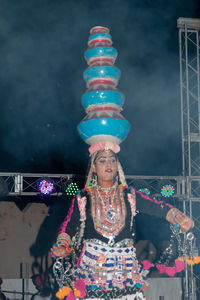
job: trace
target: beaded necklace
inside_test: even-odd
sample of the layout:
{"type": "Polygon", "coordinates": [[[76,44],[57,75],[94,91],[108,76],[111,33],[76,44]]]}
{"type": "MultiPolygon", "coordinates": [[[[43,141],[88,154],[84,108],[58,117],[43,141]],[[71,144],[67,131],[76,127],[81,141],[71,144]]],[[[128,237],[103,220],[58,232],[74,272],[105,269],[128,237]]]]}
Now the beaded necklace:
{"type": "Polygon", "coordinates": [[[100,188],[97,186],[97,190],[98,196],[100,200],[103,205],[104,210],[105,214],[105,217],[108,222],[113,223],[116,221],[116,212],[113,208],[113,200],[115,196],[117,188],[117,186],[115,185],[110,188],[106,189],[105,188],[101,188],[104,192],[105,189],[105,195],[103,200],[101,193],[100,194],[100,190],[99,192],[100,188]],[[114,188],[114,192],[112,196],[111,193],[114,188]]]}
{"type": "Polygon", "coordinates": [[[100,194],[95,186],[91,188],[92,218],[93,218],[94,226],[95,230],[100,234],[108,239],[113,241],[116,236],[117,236],[124,226],[125,224],[126,211],[125,206],[125,202],[123,196],[123,188],[121,184],[120,186],[116,186],[116,190],[112,198],[110,198],[111,202],[110,205],[111,205],[107,211],[105,208],[105,203],[100,199],[102,198],[100,194]]]}
{"type": "Polygon", "coordinates": [[[117,187],[117,182],[115,182],[114,185],[113,185],[110,187],[106,188],[99,185],[96,185],[97,189],[102,191],[106,193],[109,193],[110,192],[117,187]]]}

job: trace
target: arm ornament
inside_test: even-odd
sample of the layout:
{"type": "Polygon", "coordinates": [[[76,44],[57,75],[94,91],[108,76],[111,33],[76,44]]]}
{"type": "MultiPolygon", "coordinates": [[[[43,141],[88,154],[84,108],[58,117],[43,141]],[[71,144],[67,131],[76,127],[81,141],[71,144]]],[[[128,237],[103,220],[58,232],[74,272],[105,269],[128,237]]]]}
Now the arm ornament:
{"type": "Polygon", "coordinates": [[[71,238],[68,234],[63,232],[64,233],[61,233],[58,235],[56,243],[59,245],[64,245],[62,246],[66,245],[64,244],[71,245],[71,238]]]}
{"type": "MultiPolygon", "coordinates": [[[[69,255],[71,251],[70,250],[71,243],[71,239],[69,235],[65,233],[60,233],[57,238],[56,243],[54,243],[54,246],[64,246],[66,249],[68,255],[69,255]]],[[[52,258],[56,258],[56,257],[51,250],[50,254],[52,258]]]]}
{"type": "Polygon", "coordinates": [[[185,230],[186,232],[190,228],[194,226],[194,222],[187,216],[177,209],[176,208],[171,208],[167,214],[166,219],[171,223],[175,225],[176,224],[178,224],[181,228],[185,229],[184,226],[187,225],[188,222],[190,222],[188,229],[185,230]]]}

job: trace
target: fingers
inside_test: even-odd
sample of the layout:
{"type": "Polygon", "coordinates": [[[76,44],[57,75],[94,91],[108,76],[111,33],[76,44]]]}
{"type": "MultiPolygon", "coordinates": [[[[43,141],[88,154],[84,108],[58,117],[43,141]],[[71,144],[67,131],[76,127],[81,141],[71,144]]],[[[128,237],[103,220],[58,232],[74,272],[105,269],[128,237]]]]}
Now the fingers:
{"type": "Polygon", "coordinates": [[[180,224],[181,229],[185,232],[186,232],[194,226],[194,224],[192,220],[188,218],[184,220],[185,221],[181,223],[183,224],[180,224]]]}
{"type": "Polygon", "coordinates": [[[65,247],[61,245],[57,245],[59,246],[53,246],[51,249],[51,253],[52,251],[53,255],[60,257],[62,257],[62,258],[67,256],[67,252],[65,247]]]}

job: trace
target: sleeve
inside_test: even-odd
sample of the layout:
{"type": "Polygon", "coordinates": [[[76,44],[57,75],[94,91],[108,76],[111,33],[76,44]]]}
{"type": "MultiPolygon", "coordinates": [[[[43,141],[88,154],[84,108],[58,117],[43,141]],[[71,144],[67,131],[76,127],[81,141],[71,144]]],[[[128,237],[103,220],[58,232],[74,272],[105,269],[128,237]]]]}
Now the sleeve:
{"type": "Polygon", "coordinates": [[[135,190],[136,196],[136,210],[142,213],[154,216],[165,219],[168,213],[173,207],[173,206],[163,201],[159,201],[155,199],[151,199],[148,195],[144,195],[142,192],[138,191],[135,190]]]}
{"type": "Polygon", "coordinates": [[[78,205],[78,197],[76,197],[72,199],[72,202],[70,208],[66,217],[63,223],[62,223],[57,237],[57,241],[56,242],[61,245],[66,245],[64,244],[71,245],[71,242],[72,238],[76,233],[78,229],[79,227],[80,229],[80,213],[78,205]]]}
{"type": "Polygon", "coordinates": [[[182,230],[186,231],[190,228],[194,226],[194,222],[188,217],[178,209],[167,203],[163,201],[159,201],[155,199],[151,199],[148,195],[144,195],[143,193],[139,191],[135,191],[136,197],[136,210],[137,210],[143,213],[161,218],[166,220],[174,225],[176,224],[181,227],[182,230]]]}

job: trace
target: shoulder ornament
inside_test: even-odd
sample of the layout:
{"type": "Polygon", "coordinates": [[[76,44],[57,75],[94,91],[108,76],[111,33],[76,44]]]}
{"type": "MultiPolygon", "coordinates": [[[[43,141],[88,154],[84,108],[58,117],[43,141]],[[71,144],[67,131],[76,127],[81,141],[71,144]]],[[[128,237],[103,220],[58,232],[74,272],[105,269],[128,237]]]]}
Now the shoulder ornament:
{"type": "Polygon", "coordinates": [[[80,221],[85,221],[86,219],[86,204],[87,200],[86,196],[81,197],[81,195],[79,194],[77,194],[76,197],[79,210],[80,214],[80,221]]]}
{"type": "Polygon", "coordinates": [[[132,187],[127,193],[127,198],[130,204],[132,216],[135,216],[137,214],[136,211],[136,194],[134,189],[132,187]]]}

